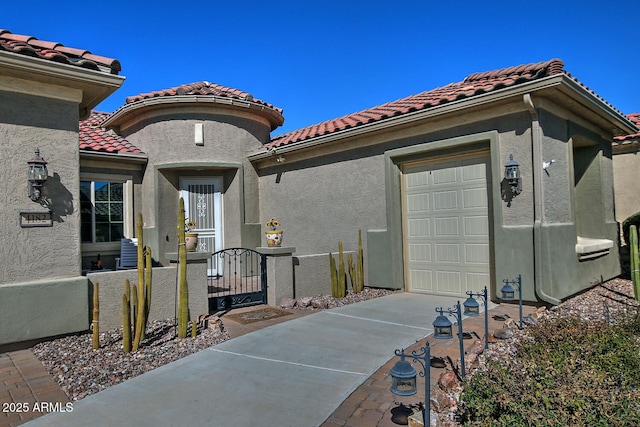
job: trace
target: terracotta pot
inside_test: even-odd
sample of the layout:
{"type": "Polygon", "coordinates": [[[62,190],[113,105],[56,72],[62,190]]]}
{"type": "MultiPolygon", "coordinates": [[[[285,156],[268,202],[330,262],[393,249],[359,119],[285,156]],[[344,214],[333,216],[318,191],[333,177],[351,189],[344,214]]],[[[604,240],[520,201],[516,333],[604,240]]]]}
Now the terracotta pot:
{"type": "Polygon", "coordinates": [[[270,231],[266,231],[265,234],[267,242],[267,246],[270,247],[280,247],[282,243],[282,237],[283,231],[281,230],[272,230],[270,231]]]}
{"type": "Polygon", "coordinates": [[[198,234],[196,233],[185,233],[185,243],[186,249],[188,252],[192,252],[196,251],[198,242],[198,234]]]}

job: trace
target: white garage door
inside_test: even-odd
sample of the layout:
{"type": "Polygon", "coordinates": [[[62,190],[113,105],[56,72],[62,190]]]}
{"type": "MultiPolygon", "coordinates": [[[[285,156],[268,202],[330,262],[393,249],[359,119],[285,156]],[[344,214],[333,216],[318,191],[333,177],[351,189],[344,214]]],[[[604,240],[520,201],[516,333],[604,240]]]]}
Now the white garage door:
{"type": "Polygon", "coordinates": [[[490,260],[487,185],[487,157],[475,157],[471,158],[408,166],[403,169],[403,205],[405,269],[407,291],[433,294],[465,297],[466,290],[479,291],[489,284],[490,276],[489,272],[490,260]]]}

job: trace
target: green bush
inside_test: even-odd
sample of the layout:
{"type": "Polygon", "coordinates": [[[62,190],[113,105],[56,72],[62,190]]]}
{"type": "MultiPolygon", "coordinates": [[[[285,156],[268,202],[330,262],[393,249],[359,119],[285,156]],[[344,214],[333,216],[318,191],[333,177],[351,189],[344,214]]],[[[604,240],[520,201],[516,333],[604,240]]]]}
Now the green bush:
{"type": "Polygon", "coordinates": [[[630,241],[629,238],[629,230],[631,225],[635,225],[640,231],[640,212],[637,212],[624,220],[622,224],[622,229],[624,241],[628,246],[630,241]]]}
{"type": "Polygon", "coordinates": [[[541,321],[537,326],[528,329],[530,339],[519,343],[516,347],[516,353],[507,361],[488,360],[485,370],[477,373],[466,384],[461,396],[460,415],[465,425],[498,426],[640,426],[640,317],[636,314],[611,326],[604,323],[590,323],[574,318],[541,321]]]}

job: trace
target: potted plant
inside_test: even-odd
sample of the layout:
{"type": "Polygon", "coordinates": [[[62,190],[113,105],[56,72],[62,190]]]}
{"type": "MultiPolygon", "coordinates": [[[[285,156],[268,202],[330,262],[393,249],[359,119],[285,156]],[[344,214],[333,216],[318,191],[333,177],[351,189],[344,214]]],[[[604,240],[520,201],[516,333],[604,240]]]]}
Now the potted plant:
{"type": "Polygon", "coordinates": [[[265,233],[266,238],[268,247],[280,247],[282,242],[282,237],[283,231],[277,229],[280,227],[280,223],[275,218],[271,218],[265,225],[269,229],[265,233]]]}
{"type": "Polygon", "coordinates": [[[193,233],[190,231],[196,227],[196,222],[188,218],[185,218],[185,242],[186,250],[190,252],[196,251],[198,240],[198,233],[193,233]]]}

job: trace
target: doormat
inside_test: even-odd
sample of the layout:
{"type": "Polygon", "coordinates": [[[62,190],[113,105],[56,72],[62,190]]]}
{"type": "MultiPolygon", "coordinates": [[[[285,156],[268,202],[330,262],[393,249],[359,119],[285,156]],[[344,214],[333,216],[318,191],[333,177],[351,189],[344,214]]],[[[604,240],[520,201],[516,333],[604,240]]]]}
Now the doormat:
{"type": "Polygon", "coordinates": [[[223,316],[230,319],[239,323],[246,324],[264,320],[276,318],[289,315],[293,315],[290,312],[273,307],[268,307],[257,310],[234,314],[223,316]]]}

